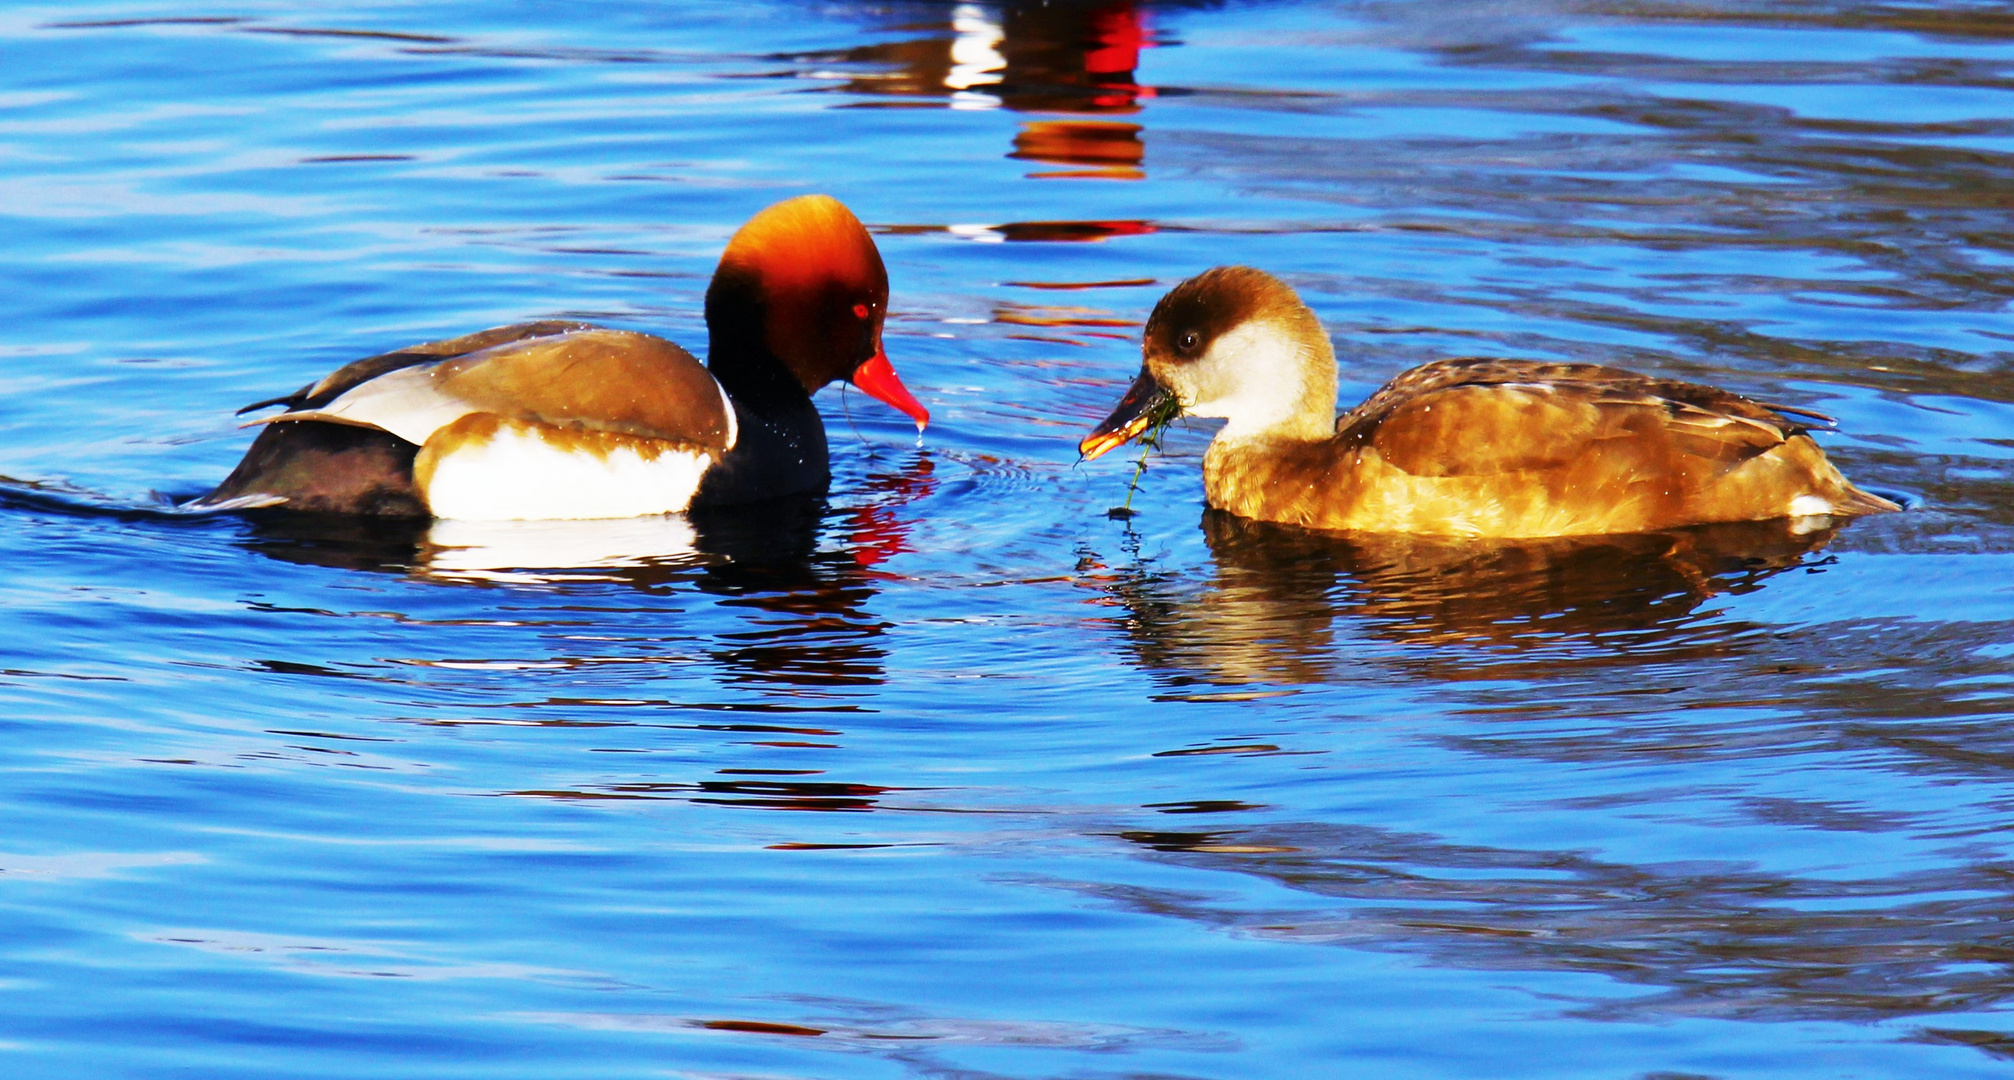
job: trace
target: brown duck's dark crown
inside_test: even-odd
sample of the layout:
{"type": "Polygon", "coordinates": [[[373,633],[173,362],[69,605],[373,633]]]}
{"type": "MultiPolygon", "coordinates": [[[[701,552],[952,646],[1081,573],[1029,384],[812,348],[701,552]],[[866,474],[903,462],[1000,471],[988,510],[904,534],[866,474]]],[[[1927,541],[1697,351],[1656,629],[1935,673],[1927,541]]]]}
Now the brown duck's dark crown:
{"type": "Polygon", "coordinates": [[[1146,357],[1165,363],[1186,363],[1205,356],[1214,340],[1253,320],[1299,320],[1306,309],[1292,288],[1266,272],[1243,266],[1216,267],[1179,284],[1161,299],[1148,320],[1143,342],[1146,357]]]}

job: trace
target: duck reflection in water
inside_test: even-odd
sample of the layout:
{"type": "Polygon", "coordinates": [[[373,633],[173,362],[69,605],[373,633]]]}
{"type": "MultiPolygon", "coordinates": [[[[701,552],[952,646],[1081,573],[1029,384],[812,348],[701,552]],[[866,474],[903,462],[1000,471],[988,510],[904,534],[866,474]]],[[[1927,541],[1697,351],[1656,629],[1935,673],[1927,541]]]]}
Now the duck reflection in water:
{"type": "Polygon", "coordinates": [[[242,542],[269,557],[292,563],[399,574],[445,583],[486,587],[586,588],[622,587],[664,595],[689,590],[714,597],[719,607],[751,613],[739,629],[715,634],[710,656],[725,670],[727,682],[810,687],[877,685],[884,680],[885,650],[876,642],[889,625],[867,610],[888,572],[877,567],[909,548],[906,504],[934,489],[932,459],[919,450],[895,470],[872,473],[849,485],[854,505],[837,509],[823,496],[801,496],[622,521],[468,522],[251,511],[240,517],[248,531],[242,542]]]}
{"type": "Polygon", "coordinates": [[[1159,92],[1135,81],[1141,52],[1154,44],[1146,8],[1130,0],[1056,1],[957,5],[944,15],[903,22],[903,29],[925,29],[927,36],[803,56],[822,64],[866,64],[881,69],[851,78],[840,85],[845,92],[900,99],[938,99],[960,109],[1005,109],[1058,116],[1024,122],[1008,157],[1065,168],[1031,173],[1032,178],[1142,180],[1145,154],[1141,124],[1109,118],[1134,114],[1159,92]]]}
{"type": "Polygon", "coordinates": [[[1312,684],[1330,680],[1341,663],[1337,639],[1363,635],[1404,644],[1477,648],[1551,662],[1563,651],[1596,659],[1628,652],[1634,663],[1648,650],[1713,648],[1722,635],[1688,633],[1703,602],[1716,595],[1756,590],[1770,577],[1801,565],[1830,539],[1831,530],[1799,532],[1790,521],[1728,523],[1641,534],[1514,541],[1492,541],[1327,532],[1256,521],[1211,509],[1201,522],[1214,566],[1201,586],[1184,576],[1138,567],[1102,578],[1102,587],[1127,610],[1128,643],[1143,664],[1187,679],[1232,684],[1275,682],[1312,684]]]}

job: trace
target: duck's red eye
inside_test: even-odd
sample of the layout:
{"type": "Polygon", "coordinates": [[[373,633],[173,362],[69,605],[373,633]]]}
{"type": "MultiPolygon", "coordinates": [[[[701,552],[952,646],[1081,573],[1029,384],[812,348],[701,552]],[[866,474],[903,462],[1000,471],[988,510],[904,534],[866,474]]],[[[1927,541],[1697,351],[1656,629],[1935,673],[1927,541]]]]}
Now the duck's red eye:
{"type": "Polygon", "coordinates": [[[852,311],[856,318],[865,320],[870,312],[869,306],[863,303],[854,304],[852,311]]]}

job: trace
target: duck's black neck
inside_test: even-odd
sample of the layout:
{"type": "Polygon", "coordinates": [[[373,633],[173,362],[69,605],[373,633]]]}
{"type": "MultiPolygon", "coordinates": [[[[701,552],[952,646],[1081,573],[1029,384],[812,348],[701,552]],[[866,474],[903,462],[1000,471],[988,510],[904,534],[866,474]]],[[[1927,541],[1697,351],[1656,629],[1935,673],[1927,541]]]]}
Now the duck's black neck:
{"type": "Polygon", "coordinates": [[[747,408],[765,415],[784,415],[810,408],[810,396],[786,364],[759,341],[737,341],[715,333],[709,350],[708,369],[730,396],[747,408]]]}
{"type": "Polygon", "coordinates": [[[725,390],[746,408],[765,414],[788,414],[809,408],[810,394],[785,361],[772,350],[766,331],[769,314],[758,278],[744,269],[723,264],[716,272],[705,297],[705,314],[709,332],[708,369],[725,390]]]}
{"type": "Polygon", "coordinates": [[[760,341],[717,332],[711,338],[707,367],[730,398],[739,430],[735,446],[704,474],[694,505],[721,505],[786,495],[824,492],[829,480],[827,445],[822,420],[809,394],[790,369],[760,341]]]}

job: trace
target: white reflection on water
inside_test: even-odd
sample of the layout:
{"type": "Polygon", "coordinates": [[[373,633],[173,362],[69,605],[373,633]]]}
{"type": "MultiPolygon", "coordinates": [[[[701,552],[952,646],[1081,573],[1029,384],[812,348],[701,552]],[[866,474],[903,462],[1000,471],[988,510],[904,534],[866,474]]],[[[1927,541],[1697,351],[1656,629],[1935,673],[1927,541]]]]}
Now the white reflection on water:
{"type": "Polygon", "coordinates": [[[520,583],[536,583],[554,580],[610,580],[608,575],[582,574],[583,570],[636,568],[654,563],[687,559],[697,555],[697,534],[688,520],[680,514],[622,519],[523,521],[438,520],[429,528],[423,546],[423,571],[431,576],[460,580],[520,583]]]}
{"type": "Polygon", "coordinates": [[[1001,83],[1007,62],[997,47],[1004,39],[1004,33],[998,24],[988,19],[983,11],[975,5],[965,4],[955,8],[953,15],[953,29],[956,35],[951,44],[950,55],[953,65],[942,81],[946,87],[956,92],[952,104],[954,108],[995,108],[1001,103],[995,95],[971,92],[976,87],[1001,83]]]}

